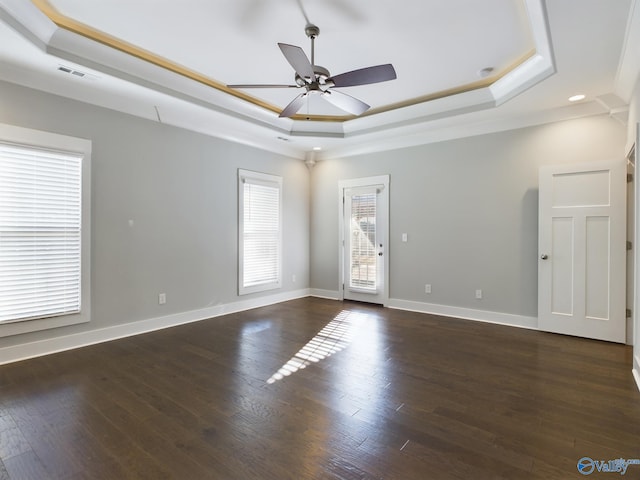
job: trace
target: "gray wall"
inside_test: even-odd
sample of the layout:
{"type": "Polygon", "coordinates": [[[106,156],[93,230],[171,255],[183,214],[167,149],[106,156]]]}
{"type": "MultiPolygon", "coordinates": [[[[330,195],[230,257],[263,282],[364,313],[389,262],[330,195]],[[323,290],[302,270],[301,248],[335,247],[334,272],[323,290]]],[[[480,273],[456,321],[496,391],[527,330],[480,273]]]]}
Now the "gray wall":
{"type": "Polygon", "coordinates": [[[339,180],[386,174],[390,174],[390,298],[532,316],[537,316],[537,169],[542,165],[567,162],[585,162],[625,156],[626,128],[607,116],[594,117],[349,158],[321,161],[314,168],[310,179],[304,162],[14,85],[0,82],[0,122],[93,140],[92,201],[93,242],[92,249],[92,323],[0,339],[0,347],[203,308],[237,301],[237,168],[244,168],[284,176],[284,291],[311,288],[338,290],[338,217],[337,186],[339,180]],[[168,303],[162,307],[157,304],[157,293],[166,291],[168,303]],[[484,298],[476,301],[473,290],[483,288],[484,298]],[[432,283],[433,293],[424,294],[424,283],[432,283]],[[409,243],[400,242],[403,233],[409,234],[409,243]]]}
{"type": "Polygon", "coordinates": [[[0,339],[0,347],[208,307],[263,295],[309,288],[309,172],[302,161],[93,106],[0,81],[0,122],[28,128],[90,139],[93,143],[92,170],[92,321],[88,324],[0,339]],[[284,254],[283,289],[239,298],[237,294],[237,168],[249,169],[282,176],[284,180],[283,193],[284,254]],[[158,305],[159,292],[167,292],[167,305],[158,305]],[[296,284],[292,283],[292,274],[297,276],[296,284]]]}
{"type": "Polygon", "coordinates": [[[349,158],[322,161],[315,166],[312,175],[311,258],[311,287],[325,290],[338,291],[338,180],[390,174],[390,298],[529,316],[537,316],[537,235],[538,169],[542,165],[570,162],[584,162],[624,157],[626,128],[606,115],[492,134],[349,158]],[[483,289],[483,300],[475,300],[475,289],[483,289]],[[424,294],[425,283],[432,283],[432,294],[424,294]],[[401,233],[408,233],[408,243],[401,243],[401,233]]]}

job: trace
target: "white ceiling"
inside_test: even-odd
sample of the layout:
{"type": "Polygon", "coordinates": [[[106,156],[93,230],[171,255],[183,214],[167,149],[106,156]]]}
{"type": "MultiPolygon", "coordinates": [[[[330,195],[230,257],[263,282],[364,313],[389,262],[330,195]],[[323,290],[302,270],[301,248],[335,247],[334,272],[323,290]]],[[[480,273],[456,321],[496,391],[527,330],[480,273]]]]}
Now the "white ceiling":
{"type": "Polygon", "coordinates": [[[47,5],[45,0],[0,0],[0,78],[101,106],[301,158],[315,147],[322,147],[316,158],[348,155],[581,116],[609,112],[624,120],[625,107],[638,73],[640,14],[634,0],[407,0],[401,3],[384,0],[119,0],[47,0],[62,17],[50,16],[66,27],[60,28],[33,4],[47,5]],[[310,57],[310,42],[303,31],[308,19],[322,30],[315,44],[315,61],[335,74],[372,65],[392,63],[399,77],[395,81],[341,89],[373,106],[370,112],[358,118],[349,117],[317,96],[301,109],[302,119],[278,118],[278,112],[300,92],[296,89],[244,89],[251,98],[233,97],[224,85],[238,83],[293,83],[294,72],[276,45],[280,42],[301,46],[310,57]],[[101,32],[128,44],[126,53],[88,38],[101,32]],[[147,60],[166,62],[182,76],[128,54],[139,49],[147,60]],[[478,72],[492,66],[495,73],[483,87],[478,72]],[[68,30],[73,21],[87,26],[84,37],[68,30]],[[566,98],[575,93],[585,93],[586,100],[570,106],[566,98]],[[87,74],[82,78],[57,70],[61,65],[87,74]],[[198,74],[223,88],[214,88],[192,79],[198,74]],[[323,121],[318,115],[330,115],[332,121],[323,121]],[[453,89],[461,93],[442,95],[453,89]]]}
{"type": "MultiPolygon", "coordinates": [[[[306,16],[321,28],[316,44],[316,62],[336,74],[362,67],[392,62],[399,73],[397,81],[384,85],[374,85],[350,90],[372,105],[380,106],[478,81],[477,72],[487,66],[504,69],[535,48],[524,2],[511,0],[451,0],[430,6],[422,2],[408,2],[402,12],[389,0],[348,1],[292,0],[250,0],[231,2],[227,0],[183,0],[179,2],[112,0],[108,2],[90,2],[79,0],[49,0],[60,12],[85,24],[226,84],[249,83],[293,84],[294,73],[277,47],[277,42],[299,45],[310,55],[310,41],[305,34],[306,16]],[[457,40],[446,49],[436,47],[440,41],[453,35],[457,40]]],[[[284,108],[294,95],[291,90],[251,90],[252,94],[284,108]]],[[[327,102],[319,101],[311,109],[311,113],[321,113],[327,102]]],[[[343,113],[332,109],[328,113],[343,113]]]]}

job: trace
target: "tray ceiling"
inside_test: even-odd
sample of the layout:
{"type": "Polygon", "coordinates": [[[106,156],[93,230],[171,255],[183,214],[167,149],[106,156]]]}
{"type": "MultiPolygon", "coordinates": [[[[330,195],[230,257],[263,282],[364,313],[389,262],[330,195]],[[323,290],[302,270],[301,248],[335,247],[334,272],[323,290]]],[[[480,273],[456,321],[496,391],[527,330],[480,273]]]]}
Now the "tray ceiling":
{"type": "Polygon", "coordinates": [[[301,156],[318,144],[326,151],[367,142],[372,136],[397,139],[398,135],[416,135],[427,126],[446,126],[449,120],[493,110],[532,110],[532,106],[565,107],[566,98],[580,88],[593,97],[612,94],[623,51],[626,32],[635,1],[570,0],[546,4],[541,0],[489,0],[405,1],[402,5],[384,0],[185,0],[178,2],[146,0],[32,0],[0,0],[0,38],[16,47],[0,49],[0,61],[12,67],[1,78],[15,82],[25,70],[53,76],[47,88],[32,79],[21,83],[187,128],[301,156]],[[295,74],[277,46],[278,42],[299,45],[310,58],[310,42],[303,31],[309,21],[321,27],[315,43],[315,62],[336,74],[372,65],[392,63],[399,78],[388,82],[340,89],[372,106],[360,118],[349,115],[314,95],[294,119],[278,118],[278,113],[299,93],[299,89],[230,89],[225,85],[239,83],[293,84],[295,74]],[[532,98],[531,91],[545,92],[544,84],[560,87],[557,76],[563,76],[566,84],[552,101],[532,98]],[[573,58],[564,51],[570,49],[576,54],[592,45],[592,66],[587,58],[573,58]],[[582,84],[570,85],[569,77],[582,75],[582,84]],[[590,45],[577,44],[583,37],[590,45]],[[567,72],[557,67],[560,59],[567,72]],[[512,102],[515,107],[497,108],[512,102]]]}

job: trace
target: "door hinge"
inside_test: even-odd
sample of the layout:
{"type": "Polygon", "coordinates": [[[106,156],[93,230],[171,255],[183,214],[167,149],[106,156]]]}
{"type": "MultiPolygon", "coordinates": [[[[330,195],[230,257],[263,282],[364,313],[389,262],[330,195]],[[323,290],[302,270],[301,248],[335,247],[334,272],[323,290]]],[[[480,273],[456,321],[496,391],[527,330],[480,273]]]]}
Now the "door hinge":
{"type": "Polygon", "coordinates": [[[633,174],[628,173],[626,179],[627,177],[627,183],[629,183],[633,182],[633,174]]]}
{"type": "Polygon", "coordinates": [[[628,251],[632,250],[632,243],[631,241],[627,241],[626,244],[626,250],[628,251]]]}
{"type": "Polygon", "coordinates": [[[632,310],[630,309],[626,309],[626,318],[631,318],[632,316],[632,310]]]}

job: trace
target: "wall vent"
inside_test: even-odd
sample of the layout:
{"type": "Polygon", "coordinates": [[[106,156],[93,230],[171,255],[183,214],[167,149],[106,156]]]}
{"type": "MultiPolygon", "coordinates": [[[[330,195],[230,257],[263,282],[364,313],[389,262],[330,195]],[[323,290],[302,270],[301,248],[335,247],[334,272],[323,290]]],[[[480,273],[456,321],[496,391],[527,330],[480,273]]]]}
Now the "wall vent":
{"type": "Polygon", "coordinates": [[[85,77],[86,73],[79,71],[73,69],[65,66],[60,65],[58,68],[60,71],[74,75],[80,77],[85,77]]]}

